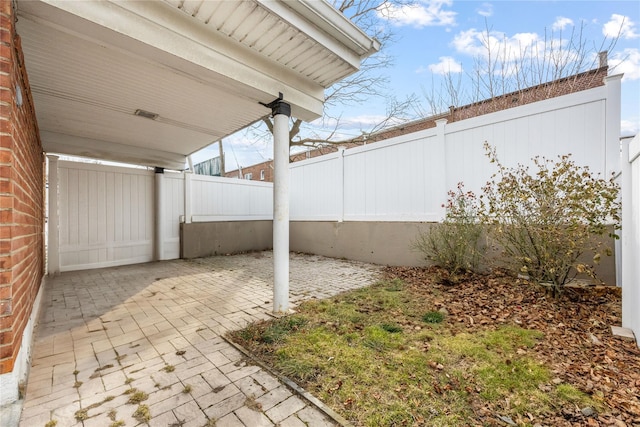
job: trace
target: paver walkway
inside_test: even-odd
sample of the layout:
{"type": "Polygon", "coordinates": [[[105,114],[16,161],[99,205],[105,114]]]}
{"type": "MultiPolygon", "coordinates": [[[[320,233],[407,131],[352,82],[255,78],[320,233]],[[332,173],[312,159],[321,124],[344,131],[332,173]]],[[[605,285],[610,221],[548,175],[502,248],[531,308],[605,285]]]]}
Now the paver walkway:
{"type": "MultiPolygon", "coordinates": [[[[250,254],[189,260],[180,260],[68,273],[47,280],[40,323],[36,333],[32,363],[20,425],[44,427],[52,420],[57,421],[56,427],[73,426],[123,426],[146,425],[135,418],[137,408],[148,408],[151,426],[315,426],[333,425],[332,421],[319,410],[292,392],[266,371],[245,361],[244,356],[220,337],[227,331],[240,328],[249,322],[268,318],[272,307],[272,252],[260,252],[250,254]]],[[[315,256],[292,254],[290,265],[290,291],[292,304],[308,298],[324,298],[342,291],[367,285],[376,280],[380,270],[378,266],[315,256]]]]}

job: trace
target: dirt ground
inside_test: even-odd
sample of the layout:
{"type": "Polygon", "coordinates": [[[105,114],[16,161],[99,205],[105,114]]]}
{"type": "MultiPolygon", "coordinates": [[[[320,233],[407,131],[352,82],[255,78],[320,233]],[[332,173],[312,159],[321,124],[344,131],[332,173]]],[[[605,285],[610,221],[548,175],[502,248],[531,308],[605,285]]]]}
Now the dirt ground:
{"type": "MultiPolygon", "coordinates": [[[[579,408],[565,408],[550,417],[544,425],[640,426],[640,350],[634,341],[611,335],[611,326],[621,326],[621,289],[613,287],[568,287],[559,298],[554,298],[539,287],[498,273],[491,276],[469,276],[453,286],[439,279],[439,270],[419,268],[389,267],[384,272],[390,278],[400,278],[419,294],[430,295],[436,289],[437,299],[425,298],[425,304],[445,309],[460,332],[482,328],[491,328],[506,324],[514,324],[543,332],[545,336],[530,351],[536,359],[544,362],[558,379],[571,384],[605,404],[609,408],[593,417],[582,417],[579,408]]],[[[480,415],[484,411],[490,412],[492,407],[474,408],[480,415]]]]}

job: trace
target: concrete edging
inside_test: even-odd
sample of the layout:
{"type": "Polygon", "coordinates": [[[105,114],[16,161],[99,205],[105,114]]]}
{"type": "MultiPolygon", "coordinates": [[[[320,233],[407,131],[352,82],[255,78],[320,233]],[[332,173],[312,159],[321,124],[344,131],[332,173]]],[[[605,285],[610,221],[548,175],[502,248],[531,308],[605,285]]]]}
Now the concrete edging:
{"type": "Polygon", "coordinates": [[[291,380],[275,371],[270,367],[255,357],[247,350],[243,347],[227,338],[226,336],[221,335],[222,339],[239,351],[254,363],[274,376],[292,391],[322,412],[330,418],[337,424],[342,427],[354,427],[353,424],[327,406],[321,401],[291,380]]]}

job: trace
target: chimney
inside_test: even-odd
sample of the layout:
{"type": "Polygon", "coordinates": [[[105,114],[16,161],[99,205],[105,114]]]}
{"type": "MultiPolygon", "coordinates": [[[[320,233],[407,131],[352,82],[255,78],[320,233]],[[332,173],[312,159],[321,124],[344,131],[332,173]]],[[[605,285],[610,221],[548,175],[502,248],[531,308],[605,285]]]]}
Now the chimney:
{"type": "Polygon", "coordinates": [[[603,51],[598,53],[599,64],[599,68],[607,67],[608,65],[608,51],[603,51]]]}

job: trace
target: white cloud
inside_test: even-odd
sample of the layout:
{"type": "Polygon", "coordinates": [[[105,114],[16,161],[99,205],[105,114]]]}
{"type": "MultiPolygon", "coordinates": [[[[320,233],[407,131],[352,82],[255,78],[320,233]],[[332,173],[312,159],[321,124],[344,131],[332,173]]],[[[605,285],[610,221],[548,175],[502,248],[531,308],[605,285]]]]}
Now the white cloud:
{"type": "MultiPolygon", "coordinates": [[[[448,56],[444,56],[439,58],[440,62],[435,64],[431,64],[427,67],[431,72],[435,74],[446,75],[452,73],[462,73],[462,66],[460,62],[456,61],[453,57],[448,56]]],[[[423,70],[422,68],[418,70],[423,70]]]]}
{"type": "Polygon", "coordinates": [[[555,22],[552,25],[552,30],[556,31],[561,30],[559,31],[563,30],[568,26],[573,26],[574,22],[569,18],[563,17],[557,17],[555,22]]]}
{"type": "Polygon", "coordinates": [[[621,120],[621,136],[632,136],[637,135],[640,131],[640,118],[635,120],[621,120]]]}
{"type": "Polygon", "coordinates": [[[609,66],[615,74],[624,73],[622,81],[636,80],[640,79],[640,49],[636,48],[627,48],[620,52],[616,52],[609,60],[609,66]]]}
{"type": "Polygon", "coordinates": [[[494,56],[499,55],[503,57],[506,54],[508,58],[515,57],[522,57],[521,53],[528,52],[531,54],[540,38],[536,33],[518,33],[510,37],[507,36],[503,33],[495,31],[486,32],[477,30],[472,28],[466,31],[462,31],[455,36],[452,42],[453,46],[457,52],[474,57],[485,58],[489,49],[494,56]]]}
{"type": "Polygon", "coordinates": [[[612,14],[611,18],[603,27],[603,34],[607,37],[615,38],[619,36],[623,39],[632,39],[640,37],[640,34],[635,31],[635,24],[629,17],[617,14],[612,14]]]}
{"type": "Polygon", "coordinates": [[[480,8],[477,9],[477,13],[482,16],[485,17],[491,17],[493,14],[493,5],[490,3],[483,3],[480,8]]]}
{"type": "Polygon", "coordinates": [[[394,5],[390,5],[377,11],[379,18],[388,19],[393,25],[402,26],[412,26],[418,28],[430,26],[450,26],[455,25],[455,20],[457,13],[450,10],[444,10],[444,7],[451,6],[453,2],[452,0],[423,0],[419,3],[399,6],[394,5]]]}

